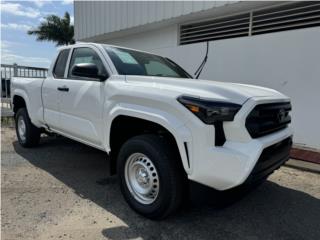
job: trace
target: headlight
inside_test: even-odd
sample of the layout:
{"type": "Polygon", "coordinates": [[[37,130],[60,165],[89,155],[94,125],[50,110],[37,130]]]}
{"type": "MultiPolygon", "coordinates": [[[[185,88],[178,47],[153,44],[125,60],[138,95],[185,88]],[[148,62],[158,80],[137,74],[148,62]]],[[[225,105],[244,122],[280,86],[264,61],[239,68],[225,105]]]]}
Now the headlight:
{"type": "Polygon", "coordinates": [[[177,100],[185,106],[189,110],[193,113],[206,124],[214,124],[215,122],[228,121],[233,121],[235,115],[242,106],[237,104],[232,103],[212,101],[188,96],[180,96],[177,100]]]}

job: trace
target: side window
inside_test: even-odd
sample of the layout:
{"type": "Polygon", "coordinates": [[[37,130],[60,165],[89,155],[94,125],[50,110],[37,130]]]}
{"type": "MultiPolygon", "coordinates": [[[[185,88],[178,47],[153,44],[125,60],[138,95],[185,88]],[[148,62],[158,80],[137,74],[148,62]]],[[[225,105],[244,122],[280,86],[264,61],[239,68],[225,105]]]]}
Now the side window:
{"type": "Polygon", "coordinates": [[[67,62],[70,49],[65,49],[60,52],[55,64],[53,72],[54,77],[57,78],[64,78],[64,74],[67,62]]]}
{"type": "Polygon", "coordinates": [[[75,64],[84,63],[93,63],[97,66],[99,70],[99,74],[104,75],[107,73],[104,66],[102,61],[98,55],[93,49],[85,47],[80,47],[82,48],[77,48],[73,51],[69,67],[68,74],[68,78],[76,78],[78,79],[80,77],[73,76],[71,72],[72,69],[75,64]]]}

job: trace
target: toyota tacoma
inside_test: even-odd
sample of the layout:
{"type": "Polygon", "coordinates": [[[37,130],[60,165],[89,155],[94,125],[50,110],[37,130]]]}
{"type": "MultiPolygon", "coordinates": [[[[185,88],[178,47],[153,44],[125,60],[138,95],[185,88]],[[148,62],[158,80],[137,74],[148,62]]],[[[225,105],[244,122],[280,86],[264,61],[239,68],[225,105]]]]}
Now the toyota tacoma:
{"type": "Polygon", "coordinates": [[[22,147],[34,147],[39,143],[41,134],[47,132],[62,135],[106,152],[109,156],[111,168],[118,175],[120,187],[126,201],[134,210],[146,217],[153,219],[164,218],[179,208],[184,198],[184,193],[189,180],[205,185],[220,191],[229,190],[244,185],[263,181],[289,158],[289,153],[292,143],[292,130],[289,126],[291,106],[290,99],[277,91],[263,87],[241,84],[195,79],[182,68],[170,59],[149,53],[110,45],[87,43],[81,43],[60,48],[49,70],[46,79],[18,77],[12,79],[12,99],[15,116],[17,138],[22,147]]]}

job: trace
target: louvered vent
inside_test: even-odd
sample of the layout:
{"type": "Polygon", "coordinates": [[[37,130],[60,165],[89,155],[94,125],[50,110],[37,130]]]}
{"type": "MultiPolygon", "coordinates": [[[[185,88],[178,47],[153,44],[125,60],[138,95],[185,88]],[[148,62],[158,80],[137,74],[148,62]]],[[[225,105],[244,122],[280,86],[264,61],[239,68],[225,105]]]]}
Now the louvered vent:
{"type": "Polygon", "coordinates": [[[180,30],[180,43],[181,45],[214,40],[247,36],[295,29],[320,26],[320,2],[314,1],[305,1],[303,2],[294,2],[261,10],[252,11],[251,18],[250,17],[250,12],[233,16],[200,22],[181,25],[180,30]]]}
{"type": "Polygon", "coordinates": [[[320,2],[312,2],[301,2],[293,3],[279,7],[260,11],[253,12],[252,29],[252,35],[288,30],[309,27],[320,26],[320,2]]]}
{"type": "Polygon", "coordinates": [[[198,23],[194,23],[181,26],[180,31],[180,44],[187,44],[199,42],[216,40],[220,39],[231,38],[235,37],[248,36],[249,31],[250,15],[248,12],[247,14],[243,14],[231,17],[224,18],[208,21],[198,23]]]}

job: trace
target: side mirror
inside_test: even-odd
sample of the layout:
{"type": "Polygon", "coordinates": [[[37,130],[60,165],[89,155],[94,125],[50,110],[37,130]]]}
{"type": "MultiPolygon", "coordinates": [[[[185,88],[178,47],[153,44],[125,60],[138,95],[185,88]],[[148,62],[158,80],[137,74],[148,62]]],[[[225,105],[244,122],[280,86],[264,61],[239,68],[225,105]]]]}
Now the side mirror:
{"type": "Polygon", "coordinates": [[[103,81],[107,79],[107,76],[103,76],[99,74],[99,70],[96,64],[90,63],[78,63],[80,64],[75,64],[72,68],[71,72],[73,76],[84,77],[89,78],[98,79],[101,81],[103,81]]]}

